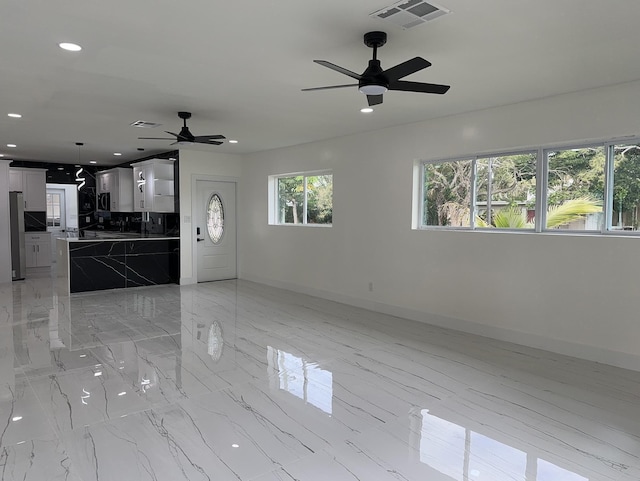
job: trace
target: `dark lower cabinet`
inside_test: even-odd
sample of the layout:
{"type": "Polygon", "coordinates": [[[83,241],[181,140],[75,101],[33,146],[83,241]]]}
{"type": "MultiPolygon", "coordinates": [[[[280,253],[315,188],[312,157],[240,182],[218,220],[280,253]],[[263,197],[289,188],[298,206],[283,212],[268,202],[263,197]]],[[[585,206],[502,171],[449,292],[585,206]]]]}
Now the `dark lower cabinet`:
{"type": "Polygon", "coordinates": [[[70,292],[79,292],[174,283],[179,281],[179,239],[158,239],[156,240],[106,240],[91,242],[81,241],[75,242],[69,241],[70,285],[70,292]]]}

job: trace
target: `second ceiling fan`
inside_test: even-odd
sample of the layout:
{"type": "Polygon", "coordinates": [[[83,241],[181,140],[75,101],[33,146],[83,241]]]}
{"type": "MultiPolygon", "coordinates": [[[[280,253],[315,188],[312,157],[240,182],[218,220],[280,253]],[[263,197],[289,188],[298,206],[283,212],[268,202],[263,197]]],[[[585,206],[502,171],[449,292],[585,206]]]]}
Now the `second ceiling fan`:
{"type": "Polygon", "coordinates": [[[445,94],[451,86],[446,85],[406,81],[400,79],[431,66],[430,62],[420,57],[413,58],[386,70],[382,69],[380,62],[377,58],[377,49],[386,43],[387,37],[385,32],[375,31],[364,34],[364,44],[373,49],[373,57],[369,62],[368,66],[362,75],[324,60],[314,60],[314,62],[355,79],[358,83],[303,89],[303,91],[311,91],[343,88],[357,86],[359,91],[367,96],[369,107],[383,103],[383,94],[389,90],[437,94],[445,94]]]}
{"type": "Polygon", "coordinates": [[[171,145],[183,143],[196,143],[212,145],[220,145],[224,142],[219,141],[226,138],[225,136],[217,134],[213,135],[208,135],[194,136],[190,131],[186,123],[187,119],[191,118],[192,114],[189,112],[182,111],[178,113],[179,118],[183,119],[183,126],[179,134],[168,131],[164,131],[167,133],[174,136],[174,138],[156,138],[140,137],[137,139],[152,140],[175,140],[175,142],[171,145]]]}

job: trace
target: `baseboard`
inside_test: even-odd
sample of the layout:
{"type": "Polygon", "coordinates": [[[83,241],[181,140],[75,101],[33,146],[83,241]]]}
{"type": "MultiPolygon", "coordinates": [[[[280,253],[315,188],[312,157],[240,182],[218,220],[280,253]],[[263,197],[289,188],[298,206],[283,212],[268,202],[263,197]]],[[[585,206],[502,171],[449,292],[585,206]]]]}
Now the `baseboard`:
{"type": "Polygon", "coordinates": [[[182,285],[187,285],[196,284],[197,282],[195,278],[191,277],[181,277],[179,280],[179,284],[182,285]]]}
{"type": "Polygon", "coordinates": [[[582,359],[632,370],[640,371],[640,356],[588,345],[561,340],[504,328],[496,327],[460,319],[446,317],[430,313],[408,309],[371,300],[358,298],[323,290],[311,288],[294,284],[251,276],[244,276],[242,279],[321,298],[369,310],[424,323],[477,335],[582,359]]]}

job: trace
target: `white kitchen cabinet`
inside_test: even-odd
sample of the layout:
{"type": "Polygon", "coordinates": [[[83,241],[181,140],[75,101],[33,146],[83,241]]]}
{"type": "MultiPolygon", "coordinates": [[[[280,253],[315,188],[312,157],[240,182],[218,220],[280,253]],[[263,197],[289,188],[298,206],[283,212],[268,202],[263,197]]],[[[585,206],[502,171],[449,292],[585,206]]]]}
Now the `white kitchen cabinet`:
{"type": "Polygon", "coordinates": [[[149,193],[147,187],[147,179],[148,175],[147,170],[148,170],[147,166],[139,165],[140,166],[133,165],[133,175],[134,203],[133,207],[135,212],[147,212],[151,203],[149,201],[149,193]]]}
{"type": "Polygon", "coordinates": [[[105,193],[109,193],[110,201],[109,210],[113,212],[130,212],[134,211],[134,189],[132,173],[132,169],[122,168],[116,168],[105,171],[99,172],[96,177],[96,191],[98,195],[105,193]]]}
{"type": "Polygon", "coordinates": [[[140,162],[133,164],[134,198],[134,211],[139,212],[152,212],[167,213],[175,211],[174,200],[175,196],[174,169],[173,161],[161,159],[151,159],[151,160],[140,162]]]}
{"type": "Polygon", "coordinates": [[[25,232],[25,242],[26,266],[27,268],[38,267],[46,267],[51,266],[51,234],[48,232],[25,232]]]}
{"type": "Polygon", "coordinates": [[[22,191],[25,204],[25,211],[31,211],[46,212],[46,169],[17,168],[10,168],[9,178],[11,191],[22,191]]]}
{"type": "Polygon", "coordinates": [[[9,174],[9,179],[10,191],[23,192],[23,174],[21,170],[10,169],[9,174]]]}

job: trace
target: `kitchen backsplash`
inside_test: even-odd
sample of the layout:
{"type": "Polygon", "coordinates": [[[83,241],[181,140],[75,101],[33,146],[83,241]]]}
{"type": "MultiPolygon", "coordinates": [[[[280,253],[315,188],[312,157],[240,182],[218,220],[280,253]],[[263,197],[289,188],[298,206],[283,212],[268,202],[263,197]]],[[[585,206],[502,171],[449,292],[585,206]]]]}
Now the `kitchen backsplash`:
{"type": "Polygon", "coordinates": [[[24,212],[25,230],[27,232],[47,231],[46,218],[46,211],[30,211],[24,212]]]}
{"type": "Polygon", "coordinates": [[[133,232],[147,234],[159,234],[171,236],[179,236],[179,214],[171,213],[148,213],[148,222],[145,218],[147,213],[124,213],[104,211],[96,211],[95,216],[94,229],[107,231],[128,232],[133,232]]]}

